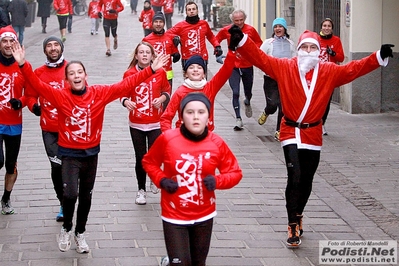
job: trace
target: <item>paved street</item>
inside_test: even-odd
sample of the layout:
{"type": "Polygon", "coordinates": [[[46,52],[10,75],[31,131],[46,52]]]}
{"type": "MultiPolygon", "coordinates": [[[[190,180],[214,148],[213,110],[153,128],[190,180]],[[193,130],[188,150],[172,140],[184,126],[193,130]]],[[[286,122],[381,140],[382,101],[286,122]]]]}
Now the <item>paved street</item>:
{"type": "MultiPolygon", "coordinates": [[[[217,191],[217,203],[218,215],[215,220],[210,252],[207,262],[208,266],[318,265],[319,255],[319,240],[397,240],[399,236],[399,113],[352,115],[342,111],[333,105],[326,125],[329,135],[325,137],[320,164],[314,180],[313,192],[304,213],[304,235],[300,249],[290,250],[285,247],[287,224],[284,195],[286,180],[286,171],[281,146],[273,138],[277,115],[272,115],[263,126],[258,125],[257,119],[265,104],[262,75],[258,70],[255,77],[252,118],[246,118],[242,110],[245,129],[241,131],[232,131],[235,124],[230,89],[227,83],[215,99],[215,132],[222,136],[236,155],[244,174],[242,181],[234,189],[217,191]]],[[[130,266],[159,265],[160,258],[166,254],[160,217],[159,194],[148,193],[147,205],[139,206],[134,203],[137,187],[134,171],[134,153],[128,129],[128,112],[117,100],[107,106],[96,182],[93,194],[93,202],[87,226],[87,241],[91,249],[90,254],[77,254],[74,242],[69,252],[59,252],[56,240],[62,224],[54,221],[59,208],[50,177],[50,165],[44,151],[38,119],[25,108],[22,141],[18,164],[19,175],[11,197],[16,214],[7,216],[0,215],[0,265],[5,266],[73,266],[130,266]]],[[[112,57],[105,57],[104,33],[101,27],[98,35],[90,36],[90,20],[84,17],[74,17],[73,33],[67,35],[64,55],[67,60],[82,60],[89,75],[89,84],[103,83],[107,84],[119,81],[131,60],[129,56],[144,35],[137,15],[131,15],[128,5],[120,15],[118,30],[119,49],[112,51],[112,57]]],[[[40,18],[36,18],[31,28],[26,28],[24,41],[27,51],[27,59],[35,68],[43,64],[45,59],[42,44],[44,38],[51,35],[59,36],[57,17],[51,15],[46,35],[41,33],[40,18]]],[[[180,62],[175,64],[174,90],[183,82],[180,62]]],[[[210,56],[208,78],[212,77],[221,66],[214,61],[214,56],[210,56]]],[[[182,19],[181,15],[174,15],[174,23],[182,19]]],[[[139,0],[138,11],[142,9],[143,3],[139,0]]],[[[4,167],[0,172],[3,181],[5,171],[4,167]]],[[[5,186],[1,180],[1,191],[5,186]]]]}

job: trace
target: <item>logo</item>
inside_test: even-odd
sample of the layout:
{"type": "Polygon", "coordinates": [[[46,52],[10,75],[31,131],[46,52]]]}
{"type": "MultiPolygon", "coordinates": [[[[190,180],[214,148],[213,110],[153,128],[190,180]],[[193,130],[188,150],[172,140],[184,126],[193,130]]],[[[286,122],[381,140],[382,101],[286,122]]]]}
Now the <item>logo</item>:
{"type": "Polygon", "coordinates": [[[397,264],[397,241],[393,240],[321,240],[319,243],[319,264],[374,264],[397,264]]]}

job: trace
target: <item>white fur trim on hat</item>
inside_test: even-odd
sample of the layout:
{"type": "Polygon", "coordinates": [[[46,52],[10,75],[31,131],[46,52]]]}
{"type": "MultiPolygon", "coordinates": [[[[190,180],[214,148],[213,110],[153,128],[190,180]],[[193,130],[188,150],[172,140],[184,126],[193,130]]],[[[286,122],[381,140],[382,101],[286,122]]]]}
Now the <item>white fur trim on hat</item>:
{"type": "Polygon", "coordinates": [[[4,32],[4,33],[0,35],[0,39],[3,39],[5,37],[10,37],[14,39],[15,40],[17,40],[17,37],[14,33],[10,32],[4,32]]]}
{"type": "Polygon", "coordinates": [[[318,39],[317,33],[309,31],[307,31],[307,30],[303,32],[299,39],[299,42],[297,46],[297,50],[299,50],[300,46],[304,43],[308,42],[314,44],[318,47],[318,50],[320,50],[320,45],[318,39]]]}
{"type": "Polygon", "coordinates": [[[302,44],[308,42],[308,43],[312,43],[316,45],[317,45],[317,46],[320,51],[320,46],[318,41],[312,38],[306,38],[302,40],[301,41],[298,45],[297,48],[298,50],[302,44]]]}
{"type": "Polygon", "coordinates": [[[17,40],[17,36],[16,33],[13,28],[9,25],[9,26],[4,27],[0,29],[0,40],[6,37],[10,37],[14,39],[15,40],[17,40]]]}

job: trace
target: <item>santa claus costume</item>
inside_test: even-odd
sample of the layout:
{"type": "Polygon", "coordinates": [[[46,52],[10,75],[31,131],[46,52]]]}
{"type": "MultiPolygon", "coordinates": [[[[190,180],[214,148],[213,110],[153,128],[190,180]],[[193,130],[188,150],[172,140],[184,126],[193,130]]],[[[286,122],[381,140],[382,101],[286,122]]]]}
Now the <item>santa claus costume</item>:
{"type": "Polygon", "coordinates": [[[321,120],[325,109],[334,88],[345,84],[376,69],[380,66],[386,66],[388,62],[386,53],[382,58],[380,50],[360,60],[354,60],[345,65],[338,65],[328,62],[319,62],[320,45],[317,34],[306,30],[300,37],[297,48],[298,56],[291,59],[273,57],[265,54],[244,34],[238,45],[237,52],[278,82],[282,107],[284,115],[281,125],[280,139],[284,152],[288,176],[287,185],[285,193],[288,218],[288,232],[287,247],[297,247],[301,244],[300,236],[303,232],[302,223],[303,212],[311,192],[313,179],[319,163],[322,140],[322,125],[321,120]]]}

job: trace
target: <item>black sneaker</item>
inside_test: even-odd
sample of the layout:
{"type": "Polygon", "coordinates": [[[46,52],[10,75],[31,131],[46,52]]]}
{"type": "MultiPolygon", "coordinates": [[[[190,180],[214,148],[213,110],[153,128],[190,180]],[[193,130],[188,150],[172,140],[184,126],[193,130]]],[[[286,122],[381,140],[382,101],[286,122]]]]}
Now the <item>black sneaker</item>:
{"type": "Polygon", "coordinates": [[[289,223],[288,226],[288,238],[286,242],[288,248],[297,248],[300,246],[301,242],[300,238],[299,237],[299,227],[297,223],[289,223]]]}
{"type": "Polygon", "coordinates": [[[297,216],[298,220],[299,236],[300,237],[302,237],[303,233],[303,225],[302,221],[303,217],[302,213],[301,215],[298,214],[297,216]]]}

